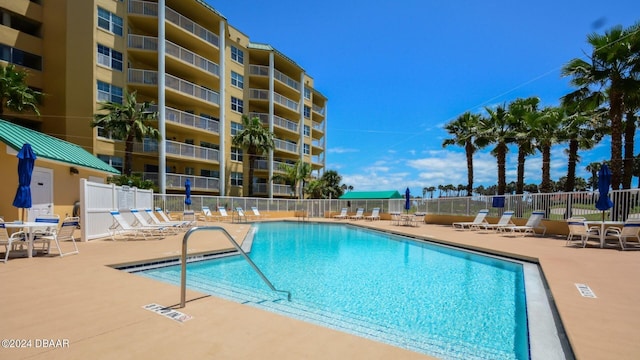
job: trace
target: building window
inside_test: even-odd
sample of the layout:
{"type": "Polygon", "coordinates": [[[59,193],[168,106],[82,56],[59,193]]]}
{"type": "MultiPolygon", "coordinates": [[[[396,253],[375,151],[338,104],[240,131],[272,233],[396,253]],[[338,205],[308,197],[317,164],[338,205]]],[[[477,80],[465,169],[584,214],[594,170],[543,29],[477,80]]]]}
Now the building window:
{"type": "Polygon", "coordinates": [[[101,28],[111,32],[122,37],[123,33],[123,19],[120,17],[98,6],[98,26],[101,28]]]}
{"type": "Polygon", "coordinates": [[[243,174],[239,172],[232,172],[230,178],[231,182],[231,186],[243,186],[243,174]]]}
{"type": "Polygon", "coordinates": [[[237,161],[242,162],[243,160],[243,153],[242,149],[234,147],[231,148],[230,156],[232,161],[237,161]]]}
{"type": "Polygon", "coordinates": [[[211,178],[219,178],[219,171],[206,169],[201,169],[200,172],[200,176],[211,178]]]}
{"type": "Polygon", "coordinates": [[[309,144],[303,144],[303,151],[305,155],[309,155],[310,153],[310,148],[309,144]]]}
{"type": "Polygon", "coordinates": [[[311,92],[309,88],[305,87],[304,90],[304,97],[305,99],[309,99],[310,101],[311,97],[311,92]]]}
{"type": "Polygon", "coordinates": [[[234,136],[236,135],[243,130],[243,125],[240,123],[235,122],[231,122],[231,135],[234,136]]]}
{"type": "Polygon", "coordinates": [[[123,67],[123,54],[106,46],[98,44],[97,47],[97,59],[98,63],[107,67],[111,68],[115,70],[122,71],[123,67]]]}
{"type": "Polygon", "coordinates": [[[0,44],[0,60],[3,60],[13,64],[19,65],[33,69],[38,70],[42,70],[42,57],[38,55],[32,54],[28,52],[20,50],[4,44],[0,44]]]}
{"type": "Polygon", "coordinates": [[[123,158],[119,157],[106,155],[98,154],[97,157],[104,162],[122,173],[123,169],[123,158]]]}
{"type": "Polygon", "coordinates": [[[101,81],[97,81],[97,102],[106,102],[110,101],[116,103],[123,104],[123,89],[119,87],[101,81]]]}
{"type": "Polygon", "coordinates": [[[231,46],[231,59],[241,64],[245,63],[244,62],[244,55],[243,51],[239,49],[234,46],[231,46]]]}
{"type": "Polygon", "coordinates": [[[304,117],[306,118],[310,118],[311,108],[305,105],[304,106],[304,117]]]}
{"type": "Polygon", "coordinates": [[[304,136],[306,137],[310,137],[310,127],[308,125],[304,125],[304,136]]]}
{"type": "Polygon", "coordinates": [[[243,113],[244,111],[243,100],[233,97],[231,97],[231,109],[236,112],[243,113]]]}
{"type": "Polygon", "coordinates": [[[233,71],[231,73],[231,84],[241,89],[245,88],[244,87],[244,77],[241,75],[233,71]]]}

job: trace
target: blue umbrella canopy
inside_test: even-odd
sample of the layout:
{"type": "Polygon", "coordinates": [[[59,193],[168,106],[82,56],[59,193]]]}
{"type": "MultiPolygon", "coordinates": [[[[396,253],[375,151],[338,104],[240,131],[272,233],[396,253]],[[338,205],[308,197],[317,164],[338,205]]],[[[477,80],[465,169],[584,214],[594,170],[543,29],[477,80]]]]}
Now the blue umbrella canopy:
{"type": "Polygon", "coordinates": [[[17,155],[18,159],[18,173],[19,185],[12,205],[19,208],[32,208],[32,201],[30,185],[35,161],[37,158],[30,144],[24,143],[17,155]]]}
{"type": "Polygon", "coordinates": [[[187,178],[185,182],[185,204],[187,205],[191,205],[191,184],[190,179],[187,178]]]}
{"type": "Polygon", "coordinates": [[[598,200],[595,205],[597,209],[603,211],[603,219],[604,217],[604,212],[612,207],[613,207],[613,202],[609,199],[608,195],[611,181],[611,173],[609,167],[605,164],[603,164],[600,169],[598,173],[598,186],[599,196],[598,200]]]}
{"type": "Polygon", "coordinates": [[[410,195],[410,190],[407,186],[405,193],[405,205],[404,207],[407,212],[411,208],[410,195]]]}

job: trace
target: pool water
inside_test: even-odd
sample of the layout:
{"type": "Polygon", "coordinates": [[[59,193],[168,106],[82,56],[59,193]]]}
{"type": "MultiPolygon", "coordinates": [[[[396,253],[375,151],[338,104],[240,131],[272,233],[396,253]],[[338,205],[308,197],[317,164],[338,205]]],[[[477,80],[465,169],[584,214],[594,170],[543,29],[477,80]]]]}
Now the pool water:
{"type": "MultiPolygon", "coordinates": [[[[291,303],[281,294],[273,293],[241,256],[188,263],[187,284],[189,288],[282,314],[444,359],[529,359],[529,353],[525,291],[522,264],[347,225],[281,222],[257,223],[250,256],[276,288],[291,291],[291,303]]],[[[176,284],[180,283],[180,265],[142,271],[140,275],[176,284]]]]}

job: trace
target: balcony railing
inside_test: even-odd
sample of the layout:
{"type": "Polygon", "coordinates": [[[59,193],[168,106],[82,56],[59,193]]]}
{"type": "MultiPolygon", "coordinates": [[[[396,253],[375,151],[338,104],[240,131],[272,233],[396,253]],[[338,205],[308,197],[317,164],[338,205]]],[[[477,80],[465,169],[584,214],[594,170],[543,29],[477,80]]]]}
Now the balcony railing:
{"type": "MultiPolygon", "coordinates": [[[[165,74],[165,78],[166,86],[180,92],[219,106],[219,93],[214,91],[192,83],[169,74],[165,74]]],[[[157,71],[137,69],[129,69],[128,81],[131,83],[136,83],[148,85],[157,85],[158,81],[158,76],[157,71]]]]}
{"type": "MultiPolygon", "coordinates": [[[[219,162],[219,150],[173,141],[167,140],[165,142],[167,155],[173,155],[186,158],[190,158],[196,160],[204,160],[208,161],[219,162]]],[[[134,152],[152,154],[158,154],[158,145],[156,140],[145,139],[142,143],[138,142],[134,143],[134,152]]]]}
{"type": "Polygon", "coordinates": [[[219,76],[219,65],[197,54],[190,51],[171,42],[166,41],[166,53],[175,57],[185,62],[195,66],[205,71],[214,75],[219,76]]]}
{"type": "MultiPolygon", "coordinates": [[[[183,190],[186,179],[190,179],[192,190],[207,191],[219,191],[219,178],[198,176],[182,174],[167,173],[165,177],[166,181],[166,189],[176,189],[183,190]]],[[[143,174],[143,180],[152,180],[157,186],[159,183],[159,173],[145,172],[143,174]]]]}
{"type": "MultiPolygon", "coordinates": [[[[278,116],[274,114],[274,125],[294,132],[298,132],[298,125],[297,123],[278,116]]],[[[266,113],[255,113],[253,112],[249,114],[250,118],[258,117],[263,124],[268,125],[269,121],[269,115],[266,113]]]]}
{"type": "Polygon", "coordinates": [[[292,143],[278,139],[274,139],[274,144],[276,149],[288,151],[293,153],[297,153],[297,151],[298,147],[296,143],[292,143]]]}
{"type": "MultiPolygon", "coordinates": [[[[273,195],[281,195],[291,196],[292,194],[291,186],[287,185],[275,184],[273,184],[273,195]]],[[[267,192],[267,184],[254,184],[253,187],[253,192],[257,194],[266,194],[267,192]]]]}
{"type": "Polygon", "coordinates": [[[321,165],[324,163],[324,153],[316,156],[312,156],[312,160],[311,158],[312,163],[316,164],[321,165]]]}
{"type": "MultiPolygon", "coordinates": [[[[205,130],[212,133],[219,134],[219,120],[218,120],[196,115],[169,107],[165,107],[165,120],[182,125],[193,127],[205,130]]],[[[154,104],[148,108],[151,111],[158,111],[158,106],[154,104]]]]}
{"type": "Polygon", "coordinates": [[[128,46],[129,48],[145,50],[154,51],[158,51],[158,41],[157,37],[153,37],[133,34],[128,34],[128,46]]]}
{"type": "MultiPolygon", "coordinates": [[[[299,106],[298,102],[297,102],[277,93],[274,92],[274,102],[284,106],[296,112],[299,112],[299,106]]],[[[269,100],[269,90],[251,88],[250,91],[250,99],[265,100],[269,100]]]]}
{"type": "Polygon", "coordinates": [[[324,132],[324,123],[319,123],[314,121],[312,125],[314,130],[316,130],[324,132]]]}
{"type": "Polygon", "coordinates": [[[250,65],[250,75],[265,76],[269,76],[269,68],[268,66],[256,65],[250,65]]]}
{"type": "MultiPolygon", "coordinates": [[[[268,170],[268,160],[256,160],[255,167],[256,170],[268,170]]],[[[281,164],[283,166],[293,166],[293,164],[288,163],[280,161],[275,161],[274,159],[273,164],[273,170],[277,172],[284,172],[280,169],[281,164]]]]}
{"type": "Polygon", "coordinates": [[[250,99],[265,100],[269,100],[269,94],[268,90],[258,89],[252,89],[254,88],[250,89],[250,99]]]}
{"type": "Polygon", "coordinates": [[[324,149],[324,140],[322,139],[318,139],[320,140],[312,140],[312,146],[317,148],[324,149]]]}
{"type": "MultiPolygon", "coordinates": [[[[219,47],[219,36],[168,7],[166,7],[166,20],[177,25],[179,27],[186,31],[191,33],[216,47],[219,47]]],[[[128,12],[132,14],[137,14],[157,17],[158,13],[158,3],[135,0],[129,0],[128,12]]]]}
{"type": "Polygon", "coordinates": [[[275,69],[274,74],[274,79],[275,79],[298,91],[300,91],[300,83],[279,71],[275,69]]]}
{"type": "Polygon", "coordinates": [[[324,116],[325,112],[325,108],[314,104],[312,106],[313,113],[314,112],[324,116]]]}

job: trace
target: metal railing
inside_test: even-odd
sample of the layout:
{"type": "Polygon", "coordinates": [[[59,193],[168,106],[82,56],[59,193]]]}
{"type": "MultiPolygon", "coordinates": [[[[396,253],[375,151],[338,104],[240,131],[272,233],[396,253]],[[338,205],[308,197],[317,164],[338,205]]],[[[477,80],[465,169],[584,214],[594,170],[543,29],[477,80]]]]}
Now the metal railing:
{"type": "Polygon", "coordinates": [[[287,295],[287,300],[291,302],[291,294],[289,291],[276,289],[273,285],[262,272],[248,256],[240,246],[224,228],[217,226],[206,226],[204,227],[199,227],[193,228],[187,231],[183,238],[181,258],[181,293],[180,308],[184,308],[186,301],[186,284],[187,274],[186,270],[187,260],[187,250],[188,240],[191,235],[192,234],[199,231],[219,231],[223,233],[229,241],[233,244],[237,251],[241,254],[254,270],[269,287],[273,292],[283,293],[287,295]]]}

